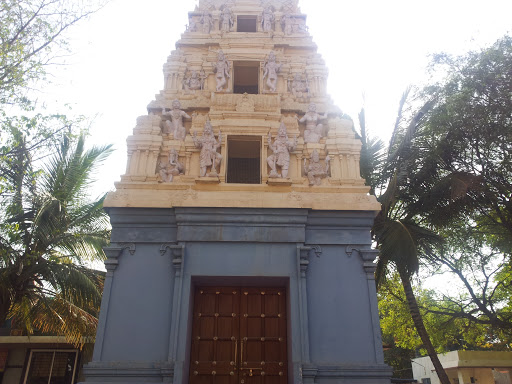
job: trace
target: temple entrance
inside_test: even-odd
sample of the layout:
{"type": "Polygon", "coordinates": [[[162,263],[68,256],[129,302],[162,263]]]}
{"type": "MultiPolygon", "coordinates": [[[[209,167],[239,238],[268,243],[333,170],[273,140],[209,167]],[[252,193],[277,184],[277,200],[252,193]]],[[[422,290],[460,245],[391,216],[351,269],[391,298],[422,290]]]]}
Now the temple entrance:
{"type": "Polygon", "coordinates": [[[213,287],[199,287],[195,289],[189,384],[287,384],[287,339],[286,300],[284,288],[261,288],[213,287]]]}

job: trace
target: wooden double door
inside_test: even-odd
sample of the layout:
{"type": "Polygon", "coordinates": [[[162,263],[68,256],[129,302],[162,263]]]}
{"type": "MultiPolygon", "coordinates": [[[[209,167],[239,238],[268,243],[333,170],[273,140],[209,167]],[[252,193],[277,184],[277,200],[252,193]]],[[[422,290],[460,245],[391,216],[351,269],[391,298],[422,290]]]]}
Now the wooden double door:
{"type": "Polygon", "coordinates": [[[286,303],[285,290],[280,288],[200,287],[195,289],[191,350],[189,384],[286,384],[288,372],[287,355],[287,336],[286,303]]]}

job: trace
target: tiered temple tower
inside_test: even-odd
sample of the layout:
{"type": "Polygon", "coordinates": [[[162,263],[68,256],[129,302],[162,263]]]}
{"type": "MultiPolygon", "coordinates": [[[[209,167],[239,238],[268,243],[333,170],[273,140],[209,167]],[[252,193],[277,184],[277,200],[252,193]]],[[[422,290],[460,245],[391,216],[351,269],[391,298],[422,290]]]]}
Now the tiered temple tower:
{"type": "Polygon", "coordinates": [[[107,250],[107,274],[93,360],[86,368],[86,382],[278,384],[293,383],[389,383],[390,369],[384,364],[373,273],[376,251],[371,249],[370,229],[379,205],[359,174],[360,143],[351,120],[346,118],[326,94],[327,70],[307,29],[306,16],[299,11],[298,0],[200,0],[197,8],[189,14],[189,24],[164,66],[164,88],[148,106],[148,115],[139,117],[132,135],[128,137],[128,162],[126,171],[105,202],[112,224],[112,244],[107,250]]]}

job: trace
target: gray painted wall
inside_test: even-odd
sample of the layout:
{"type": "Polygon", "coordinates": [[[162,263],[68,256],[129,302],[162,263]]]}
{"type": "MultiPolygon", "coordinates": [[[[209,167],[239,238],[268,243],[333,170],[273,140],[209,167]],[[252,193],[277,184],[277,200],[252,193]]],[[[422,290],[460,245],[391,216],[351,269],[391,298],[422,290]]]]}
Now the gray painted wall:
{"type": "Polygon", "coordinates": [[[99,383],[122,382],[163,382],[186,383],[188,375],[188,360],[193,287],[197,284],[283,286],[288,290],[290,383],[388,383],[392,371],[384,364],[373,275],[375,251],[370,250],[370,228],[373,222],[373,212],[343,212],[296,209],[191,208],[157,209],[116,208],[109,211],[112,224],[112,244],[107,251],[107,275],[93,360],[85,369],[86,381],[99,383]]]}

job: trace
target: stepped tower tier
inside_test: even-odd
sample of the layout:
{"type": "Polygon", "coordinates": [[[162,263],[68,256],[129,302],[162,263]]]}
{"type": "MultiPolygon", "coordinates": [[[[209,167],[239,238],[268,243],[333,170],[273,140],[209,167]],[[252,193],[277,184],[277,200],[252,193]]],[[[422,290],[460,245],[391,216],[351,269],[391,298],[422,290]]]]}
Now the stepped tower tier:
{"type": "Polygon", "coordinates": [[[128,139],[128,161],[126,172],[116,184],[116,191],[109,195],[105,205],[112,207],[152,207],[211,206],[213,201],[217,207],[285,207],[294,208],[379,210],[375,198],[370,196],[359,171],[361,143],[353,128],[353,124],[330,99],[326,92],[327,69],[306,27],[306,16],[300,12],[297,1],[225,1],[203,0],[189,16],[189,24],[164,66],[164,88],[148,106],[148,115],[139,117],[132,134],[128,139]],[[297,143],[285,157],[287,173],[273,172],[273,165],[267,160],[273,155],[268,138],[275,138],[282,123],[286,126],[288,137],[297,137],[297,143]],[[197,146],[194,137],[201,137],[207,120],[216,136],[221,131],[220,140],[216,147],[216,172],[205,173],[201,164],[206,162],[204,149],[197,146]],[[329,157],[329,170],[319,183],[310,184],[306,170],[314,150],[322,161],[329,157]],[[171,151],[177,152],[182,169],[170,180],[166,175],[171,151]]]}
{"type": "Polygon", "coordinates": [[[361,142],[350,120],[326,93],[327,71],[296,0],[199,0],[198,7],[189,13],[189,24],[163,66],[163,88],[148,105],[148,114],[140,117],[127,141],[128,159],[126,170],[104,202],[112,223],[111,247],[107,248],[107,272],[93,360],[85,369],[87,382],[182,383],[198,384],[389,383],[390,369],[384,364],[373,273],[376,251],[371,249],[370,229],[380,206],[364,184],[359,169],[361,142]]]}

